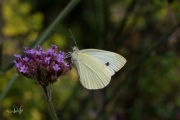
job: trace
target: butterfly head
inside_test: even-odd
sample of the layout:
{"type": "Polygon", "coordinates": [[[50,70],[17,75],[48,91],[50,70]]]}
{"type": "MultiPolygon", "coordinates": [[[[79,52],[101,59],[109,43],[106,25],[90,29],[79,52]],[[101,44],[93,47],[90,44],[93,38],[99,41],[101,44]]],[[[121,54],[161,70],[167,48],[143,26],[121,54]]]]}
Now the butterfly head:
{"type": "Polygon", "coordinates": [[[76,46],[74,47],[73,48],[73,52],[71,54],[72,62],[75,62],[73,61],[77,59],[77,55],[78,55],[79,50],[76,46]]]}
{"type": "Polygon", "coordinates": [[[75,53],[79,52],[79,51],[78,47],[74,46],[73,49],[73,53],[75,53]]]}

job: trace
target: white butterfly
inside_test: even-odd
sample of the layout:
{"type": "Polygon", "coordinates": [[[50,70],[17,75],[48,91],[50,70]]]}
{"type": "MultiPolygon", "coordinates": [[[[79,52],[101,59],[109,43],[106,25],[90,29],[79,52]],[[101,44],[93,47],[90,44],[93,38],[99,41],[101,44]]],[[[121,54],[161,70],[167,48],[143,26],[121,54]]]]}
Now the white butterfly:
{"type": "Polygon", "coordinates": [[[75,66],[77,69],[80,79],[80,81],[85,88],[90,89],[99,89],[103,88],[108,85],[111,79],[111,76],[115,74],[115,72],[119,71],[125,64],[126,63],[126,59],[120,55],[113,52],[106,51],[102,50],[94,49],[88,49],[80,50],[76,47],[73,47],[73,53],[71,53],[72,61],[75,66]]]}
{"type": "MultiPolygon", "coordinates": [[[[69,53],[67,57],[70,56],[71,56],[73,64],[74,64],[77,69],[79,75],[80,81],[85,88],[90,89],[100,89],[106,87],[109,83],[111,79],[111,76],[115,74],[115,72],[119,71],[125,64],[126,63],[126,59],[120,55],[116,53],[102,50],[94,49],[88,49],[80,50],[76,47],[73,47],[73,53],[69,53]]],[[[72,35],[73,38],[76,45],[76,42],[70,30],[69,30],[72,35]]]]}

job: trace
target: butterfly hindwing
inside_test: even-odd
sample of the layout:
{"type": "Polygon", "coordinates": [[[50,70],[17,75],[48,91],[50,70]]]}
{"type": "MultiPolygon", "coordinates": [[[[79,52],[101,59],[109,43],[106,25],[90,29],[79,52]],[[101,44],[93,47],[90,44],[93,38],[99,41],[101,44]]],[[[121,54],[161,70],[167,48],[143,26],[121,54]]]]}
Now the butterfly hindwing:
{"type": "Polygon", "coordinates": [[[111,74],[107,68],[107,67],[101,64],[99,60],[96,59],[90,55],[85,53],[81,53],[81,51],[80,51],[77,56],[75,61],[73,61],[75,66],[76,66],[80,79],[80,81],[85,88],[90,89],[99,89],[103,88],[109,84],[111,78],[111,74]]]}

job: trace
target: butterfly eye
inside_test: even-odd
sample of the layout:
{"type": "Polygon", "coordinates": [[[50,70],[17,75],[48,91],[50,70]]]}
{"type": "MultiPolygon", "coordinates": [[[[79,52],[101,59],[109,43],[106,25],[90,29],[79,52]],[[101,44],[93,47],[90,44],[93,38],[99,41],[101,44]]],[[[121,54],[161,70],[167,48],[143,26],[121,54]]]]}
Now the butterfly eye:
{"type": "Polygon", "coordinates": [[[110,65],[109,62],[104,63],[107,65],[105,66],[109,66],[110,65]]]}

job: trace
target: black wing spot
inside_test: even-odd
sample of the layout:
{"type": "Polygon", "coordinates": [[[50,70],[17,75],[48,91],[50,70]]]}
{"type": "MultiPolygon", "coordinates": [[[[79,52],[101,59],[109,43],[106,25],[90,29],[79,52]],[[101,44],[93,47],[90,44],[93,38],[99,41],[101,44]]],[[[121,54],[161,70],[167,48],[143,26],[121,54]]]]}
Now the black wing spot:
{"type": "Polygon", "coordinates": [[[108,66],[111,64],[108,62],[105,63],[107,67],[108,66]]]}

